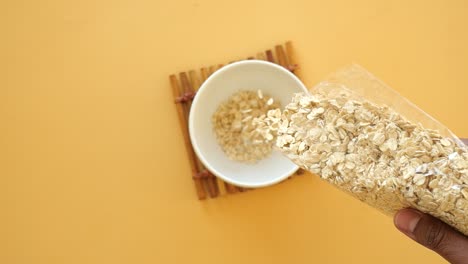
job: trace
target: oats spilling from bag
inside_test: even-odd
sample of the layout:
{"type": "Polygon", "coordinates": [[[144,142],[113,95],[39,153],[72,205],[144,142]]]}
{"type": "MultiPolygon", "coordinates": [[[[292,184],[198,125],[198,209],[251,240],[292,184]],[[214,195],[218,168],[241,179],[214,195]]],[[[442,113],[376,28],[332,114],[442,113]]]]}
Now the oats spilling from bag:
{"type": "Polygon", "coordinates": [[[308,95],[297,94],[283,112],[278,109],[268,112],[266,118],[257,120],[258,129],[263,130],[267,127],[277,133],[276,145],[285,155],[299,166],[317,174],[323,179],[387,214],[392,215],[402,208],[411,207],[432,215],[453,226],[468,236],[468,154],[466,148],[450,138],[443,138],[438,131],[424,128],[419,124],[412,123],[391,108],[366,101],[350,100],[345,96],[331,98],[321,94],[308,95]]]}
{"type": "Polygon", "coordinates": [[[254,123],[257,118],[263,119],[269,110],[279,108],[280,104],[272,98],[258,90],[257,92],[249,91],[241,91],[234,94],[219,106],[212,117],[213,128],[218,142],[223,150],[230,159],[237,161],[252,163],[267,157],[272,151],[274,135],[269,132],[269,127],[259,131],[254,123]],[[267,141],[263,140],[266,136],[267,141]]]}

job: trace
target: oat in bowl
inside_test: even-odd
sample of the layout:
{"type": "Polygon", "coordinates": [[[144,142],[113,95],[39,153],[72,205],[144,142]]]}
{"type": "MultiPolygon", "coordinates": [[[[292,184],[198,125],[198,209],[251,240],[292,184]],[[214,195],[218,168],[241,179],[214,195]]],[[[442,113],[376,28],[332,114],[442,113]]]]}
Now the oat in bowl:
{"type": "Polygon", "coordinates": [[[219,105],[212,117],[213,128],[218,142],[226,155],[232,160],[249,163],[254,163],[267,157],[272,153],[274,136],[269,132],[269,128],[262,130],[258,129],[255,121],[260,118],[264,118],[269,110],[280,108],[280,104],[273,98],[262,92],[262,90],[257,90],[257,92],[251,91],[240,91],[235,93],[219,105]]]}

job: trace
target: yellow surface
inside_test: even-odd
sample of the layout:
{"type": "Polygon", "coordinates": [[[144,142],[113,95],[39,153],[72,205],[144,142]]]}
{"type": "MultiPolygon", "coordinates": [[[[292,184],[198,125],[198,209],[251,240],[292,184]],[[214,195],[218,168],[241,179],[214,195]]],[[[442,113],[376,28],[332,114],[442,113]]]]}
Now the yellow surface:
{"type": "Polygon", "coordinates": [[[464,116],[468,109],[468,37],[466,33],[468,6],[467,1],[362,1],[265,1],[253,0],[129,1],[23,1],[0,2],[1,53],[0,68],[1,149],[0,180],[0,263],[316,263],[441,263],[443,259],[410,241],[394,229],[391,219],[330,187],[309,175],[272,187],[247,193],[201,202],[196,199],[167,76],[174,72],[244,57],[287,40],[293,40],[303,69],[305,82],[310,86],[335,69],[351,62],[358,62],[461,135],[468,136],[468,124],[464,116]]]}

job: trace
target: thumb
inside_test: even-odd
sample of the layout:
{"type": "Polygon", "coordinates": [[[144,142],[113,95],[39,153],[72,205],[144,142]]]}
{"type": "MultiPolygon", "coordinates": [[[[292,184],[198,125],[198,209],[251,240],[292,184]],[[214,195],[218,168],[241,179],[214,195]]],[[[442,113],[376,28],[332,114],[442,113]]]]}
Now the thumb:
{"type": "Polygon", "coordinates": [[[403,209],[396,214],[394,219],[395,225],[399,230],[420,244],[434,251],[452,263],[468,263],[468,238],[453,229],[441,221],[431,216],[412,209],[403,209]]]}

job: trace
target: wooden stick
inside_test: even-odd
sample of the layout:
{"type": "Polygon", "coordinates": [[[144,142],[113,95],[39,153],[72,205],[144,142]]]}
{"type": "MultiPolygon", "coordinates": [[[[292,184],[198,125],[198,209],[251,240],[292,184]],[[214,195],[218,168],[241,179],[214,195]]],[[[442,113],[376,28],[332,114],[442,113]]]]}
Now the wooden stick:
{"type": "Polygon", "coordinates": [[[276,55],[278,59],[278,64],[286,68],[289,66],[288,58],[287,58],[284,50],[282,45],[276,45],[275,47],[276,55]]]}
{"type": "MultiPolygon", "coordinates": [[[[188,134],[188,121],[184,112],[183,104],[178,103],[180,104],[176,104],[179,120],[183,135],[186,149],[189,160],[190,165],[192,172],[193,177],[198,173],[197,170],[195,160],[195,154],[192,147],[188,134]]],[[[206,198],[206,194],[201,181],[199,178],[193,178],[197,194],[198,199],[202,200],[206,198]]],[[[170,78],[171,85],[173,92],[174,99],[178,98],[182,94],[179,86],[177,78],[175,75],[171,75],[170,78]]]]}
{"type": "Polygon", "coordinates": [[[301,168],[299,168],[296,172],[295,174],[298,175],[302,175],[306,172],[301,168]]]}
{"type": "MultiPolygon", "coordinates": [[[[205,180],[209,194],[211,198],[218,196],[219,192],[216,184],[216,180],[214,176],[210,172],[210,176],[205,180]]],[[[189,73],[191,87],[188,87],[188,89],[194,89],[191,91],[188,92],[194,92],[198,90],[200,86],[200,82],[194,70],[191,70],[189,73]]],[[[197,167],[199,172],[208,171],[198,158],[196,158],[197,167]]]]}
{"type": "Polygon", "coordinates": [[[217,69],[217,66],[215,65],[213,65],[209,67],[209,75],[213,74],[217,69]]]}
{"type": "Polygon", "coordinates": [[[201,68],[200,73],[201,71],[201,82],[203,83],[209,76],[209,71],[206,67],[202,67],[204,68],[201,68]]]}
{"type": "Polygon", "coordinates": [[[215,198],[220,195],[220,193],[218,185],[218,180],[217,182],[218,177],[217,177],[208,170],[206,169],[207,172],[209,172],[209,176],[207,179],[207,184],[209,189],[210,195],[211,198],[215,198]]]}
{"type": "Polygon", "coordinates": [[[226,190],[228,191],[226,192],[233,194],[231,193],[236,193],[238,191],[237,187],[226,182],[224,182],[226,190]]]}
{"type": "Polygon", "coordinates": [[[288,57],[289,65],[288,67],[300,80],[302,75],[301,73],[301,70],[298,63],[297,57],[294,51],[292,42],[291,41],[287,41],[289,42],[286,42],[286,56],[288,57]]]}
{"type": "Polygon", "coordinates": [[[190,70],[189,73],[191,84],[193,88],[194,91],[198,91],[201,85],[201,83],[195,71],[196,70],[190,70]]]}
{"type": "MultiPolygon", "coordinates": [[[[183,91],[183,92],[187,93],[189,92],[193,92],[193,89],[191,83],[190,83],[186,72],[181,72],[179,75],[180,81],[181,79],[181,84],[183,91]]],[[[189,106],[191,106],[191,101],[188,101],[187,104],[189,106]]]]}
{"type": "Polygon", "coordinates": [[[272,50],[267,50],[266,53],[266,57],[269,62],[275,63],[275,61],[272,50]]]}
{"type": "Polygon", "coordinates": [[[261,52],[259,53],[257,53],[256,58],[259,60],[266,60],[266,58],[265,53],[261,52]]]}
{"type": "Polygon", "coordinates": [[[219,195],[225,195],[227,192],[226,187],[224,183],[221,178],[217,177],[215,177],[216,179],[219,192],[219,195]]]}

